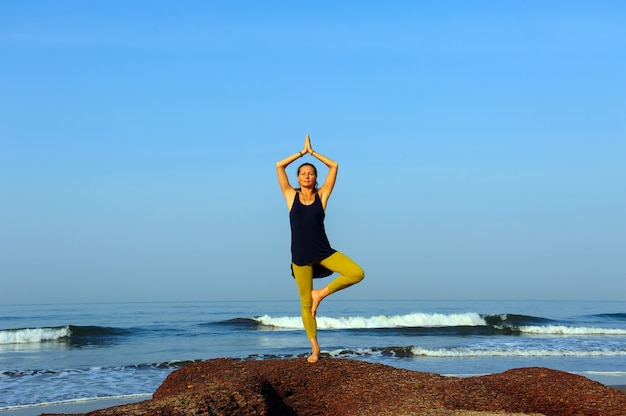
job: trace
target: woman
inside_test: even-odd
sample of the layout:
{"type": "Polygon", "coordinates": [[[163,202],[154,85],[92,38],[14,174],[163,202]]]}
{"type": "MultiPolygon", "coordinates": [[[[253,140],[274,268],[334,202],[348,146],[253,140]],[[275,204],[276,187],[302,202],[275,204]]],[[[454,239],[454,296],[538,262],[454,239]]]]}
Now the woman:
{"type": "Polygon", "coordinates": [[[276,163],[278,180],[290,213],[291,233],[292,273],[297,284],[300,298],[302,319],[306,333],[311,343],[312,353],[306,360],[312,364],[319,360],[320,349],[317,339],[316,311],[322,299],[331,294],[361,281],[364,276],[364,270],[349,258],[331,247],[325,232],[324,224],[325,210],[336,180],[338,164],[334,161],[312,149],[309,135],[306,135],[303,150],[276,163]],[[329,170],[323,185],[317,189],[317,171],[314,165],[306,162],[298,168],[297,177],[300,188],[292,188],[286,173],[286,167],[307,153],[324,163],[329,170]],[[334,272],[340,273],[331,283],[319,290],[313,290],[313,278],[328,276],[334,272]]]}

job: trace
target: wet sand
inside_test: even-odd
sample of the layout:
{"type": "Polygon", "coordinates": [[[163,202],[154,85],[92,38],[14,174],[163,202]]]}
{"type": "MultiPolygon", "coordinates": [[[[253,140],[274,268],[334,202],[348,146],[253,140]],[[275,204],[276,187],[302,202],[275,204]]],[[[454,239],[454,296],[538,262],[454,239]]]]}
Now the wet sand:
{"type": "Polygon", "coordinates": [[[152,399],[150,394],[145,396],[107,399],[99,399],[65,403],[26,407],[22,407],[10,410],[0,410],[0,416],[37,416],[45,413],[68,414],[80,414],[89,412],[94,410],[105,409],[111,407],[138,402],[152,399]]]}

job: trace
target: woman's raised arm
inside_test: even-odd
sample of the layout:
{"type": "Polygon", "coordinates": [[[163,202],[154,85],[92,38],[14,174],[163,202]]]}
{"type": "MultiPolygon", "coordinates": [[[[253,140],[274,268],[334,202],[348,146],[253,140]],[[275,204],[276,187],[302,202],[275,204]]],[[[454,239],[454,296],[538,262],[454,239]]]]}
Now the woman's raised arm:
{"type": "Polygon", "coordinates": [[[307,133],[305,140],[304,146],[302,151],[298,152],[287,157],[276,163],[277,174],[280,188],[287,202],[289,208],[291,208],[291,204],[296,192],[289,182],[289,180],[286,171],[286,167],[296,160],[305,155],[310,147],[310,141],[309,136],[307,133]]]}

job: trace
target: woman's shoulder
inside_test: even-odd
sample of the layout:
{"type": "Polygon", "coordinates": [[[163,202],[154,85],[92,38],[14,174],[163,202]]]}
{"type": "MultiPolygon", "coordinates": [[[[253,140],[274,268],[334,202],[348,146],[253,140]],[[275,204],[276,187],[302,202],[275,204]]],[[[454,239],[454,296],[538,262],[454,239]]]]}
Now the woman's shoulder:
{"type": "Polygon", "coordinates": [[[298,192],[295,188],[291,187],[288,187],[290,188],[284,190],[283,194],[287,204],[289,212],[291,210],[298,194],[298,192]]]}

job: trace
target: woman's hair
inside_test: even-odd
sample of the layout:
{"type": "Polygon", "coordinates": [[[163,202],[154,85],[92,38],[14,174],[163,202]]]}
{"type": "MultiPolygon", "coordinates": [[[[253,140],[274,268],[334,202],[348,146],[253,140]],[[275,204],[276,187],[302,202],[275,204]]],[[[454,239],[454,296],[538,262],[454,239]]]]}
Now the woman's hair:
{"type": "MultiPolygon", "coordinates": [[[[301,168],[305,166],[309,166],[312,167],[316,177],[316,179],[318,175],[317,171],[316,166],[310,163],[306,162],[299,166],[297,170],[297,175],[299,176],[301,168]]],[[[318,188],[318,183],[316,180],[313,192],[317,192],[318,188]]],[[[296,188],[297,191],[299,191],[302,189],[300,188],[296,188]]]]}

